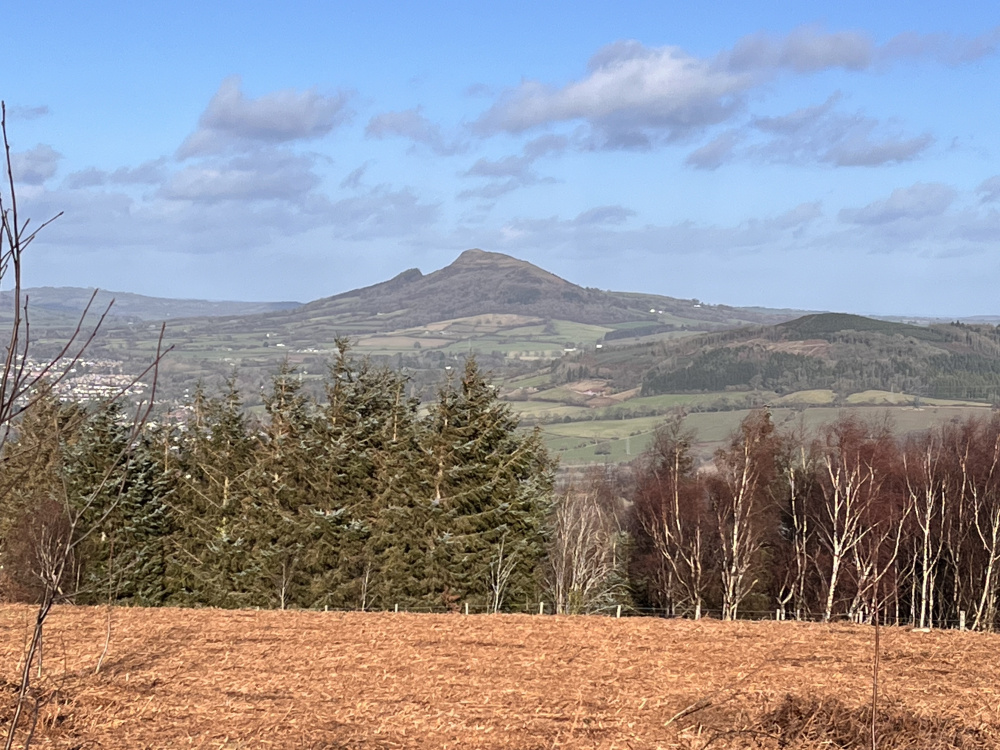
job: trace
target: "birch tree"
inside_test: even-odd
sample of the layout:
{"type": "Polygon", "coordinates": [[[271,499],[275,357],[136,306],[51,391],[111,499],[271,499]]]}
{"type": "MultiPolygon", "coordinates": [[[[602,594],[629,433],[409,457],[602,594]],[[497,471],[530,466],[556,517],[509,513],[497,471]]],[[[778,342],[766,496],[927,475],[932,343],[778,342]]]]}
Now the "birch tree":
{"type": "Polygon", "coordinates": [[[724,620],[736,619],[741,604],[753,589],[758,579],[759,554],[769,535],[777,531],[777,511],[774,494],[775,464],[778,442],[768,410],[756,410],[746,417],[732,436],[728,447],[718,452],[715,458],[716,476],[712,486],[712,503],[715,515],[721,562],[720,577],[722,596],[722,616],[724,620]]]}
{"type": "Polygon", "coordinates": [[[891,437],[885,428],[869,425],[851,416],[841,418],[826,430],[819,484],[822,498],[817,520],[817,539],[824,554],[817,562],[824,592],[822,608],[824,622],[831,619],[845,568],[851,561],[857,548],[872,531],[866,523],[868,506],[878,494],[882,476],[876,472],[876,459],[891,443],[891,437]]]}
{"type": "Polygon", "coordinates": [[[695,475],[690,451],[693,434],[683,429],[682,416],[675,416],[658,430],[636,490],[635,509],[639,532],[651,548],[659,571],[657,593],[661,602],[674,611],[679,608],[699,620],[702,615],[710,582],[712,564],[709,554],[713,542],[707,495],[704,485],[695,475]]]}
{"type": "Polygon", "coordinates": [[[593,469],[582,482],[568,487],[557,496],[551,517],[547,558],[546,588],[558,614],[582,614],[595,612],[622,602],[627,598],[627,536],[614,506],[618,500],[611,493],[604,475],[593,469]]]}

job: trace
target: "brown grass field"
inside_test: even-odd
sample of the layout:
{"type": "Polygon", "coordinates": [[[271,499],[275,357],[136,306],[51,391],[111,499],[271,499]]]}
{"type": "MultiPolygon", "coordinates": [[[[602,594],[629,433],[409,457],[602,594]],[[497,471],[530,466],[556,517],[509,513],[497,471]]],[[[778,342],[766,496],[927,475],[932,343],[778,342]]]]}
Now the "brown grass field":
{"type": "MultiPolygon", "coordinates": [[[[62,607],[51,613],[46,641],[38,727],[32,747],[85,748],[734,748],[868,748],[874,628],[844,625],[511,615],[488,616],[155,609],[114,609],[109,653],[99,674],[94,671],[104,644],[107,609],[62,607]]],[[[923,633],[883,627],[877,728],[879,748],[1000,748],[1000,636],[950,631],[923,633]]],[[[8,723],[15,696],[14,680],[33,612],[27,607],[0,606],[3,670],[1,717],[8,723]]]]}

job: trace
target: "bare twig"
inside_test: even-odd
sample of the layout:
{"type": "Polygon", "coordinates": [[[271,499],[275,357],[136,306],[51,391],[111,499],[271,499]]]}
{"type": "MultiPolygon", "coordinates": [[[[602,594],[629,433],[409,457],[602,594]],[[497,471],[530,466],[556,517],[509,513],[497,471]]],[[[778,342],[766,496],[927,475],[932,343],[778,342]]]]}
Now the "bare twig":
{"type": "MultiPolygon", "coordinates": [[[[126,489],[124,481],[119,484],[118,492],[96,520],[88,517],[98,500],[113,483],[115,474],[135,448],[151,412],[156,391],[159,363],[169,350],[162,347],[165,327],[161,327],[155,358],[147,368],[104,404],[108,405],[122,398],[142,378],[152,373],[153,379],[149,400],[138,404],[126,441],[82,503],[72,503],[63,477],[63,494],[53,518],[39,517],[34,533],[35,577],[41,585],[41,593],[26,654],[21,665],[16,707],[7,727],[4,750],[12,750],[29,701],[33,698],[34,710],[21,745],[27,750],[32,740],[38,720],[40,696],[32,694],[32,669],[36,664],[41,678],[41,658],[45,623],[54,604],[73,599],[80,582],[65,582],[72,570],[77,548],[100,528],[120,502],[126,489]]],[[[92,328],[86,333],[87,321],[98,292],[94,291],[66,342],[55,356],[32,371],[28,370],[30,337],[28,302],[22,287],[22,253],[41,231],[62,214],[57,214],[29,232],[27,220],[22,223],[19,216],[4,103],[0,102],[0,123],[6,167],[9,207],[0,193],[0,281],[7,277],[13,283],[14,314],[0,371],[0,448],[7,444],[14,420],[38,406],[69,373],[92,343],[110,311],[113,299],[105,308],[92,328]]],[[[0,497],[9,492],[20,477],[6,474],[0,486],[0,497]]],[[[108,631],[97,671],[101,668],[109,646],[111,631],[111,602],[109,593],[108,631]]]]}

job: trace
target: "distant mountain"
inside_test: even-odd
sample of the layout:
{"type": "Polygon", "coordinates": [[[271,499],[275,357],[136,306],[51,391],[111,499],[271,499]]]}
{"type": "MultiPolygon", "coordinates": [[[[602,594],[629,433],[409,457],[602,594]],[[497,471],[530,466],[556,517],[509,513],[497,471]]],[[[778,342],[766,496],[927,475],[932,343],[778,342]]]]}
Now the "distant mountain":
{"type": "MultiPolygon", "coordinates": [[[[90,310],[102,312],[114,300],[110,313],[111,318],[128,319],[140,321],[158,321],[192,317],[250,315],[275,311],[291,310],[301,306],[300,302],[254,302],[159,298],[130,293],[100,290],[90,310]]],[[[94,288],[64,287],[37,287],[25,289],[23,293],[29,300],[29,311],[33,314],[43,314],[54,317],[65,316],[75,318],[82,312],[94,293],[94,288]]],[[[5,314],[12,301],[11,292],[2,292],[0,296],[0,304],[5,314]]]]}
{"type": "MultiPolygon", "coordinates": [[[[433,388],[446,369],[471,352],[479,354],[482,364],[500,377],[537,370],[566,353],[595,347],[603,341],[658,340],[751,325],[773,324],[800,316],[802,311],[739,308],[648,294],[613,292],[581,287],[527,262],[502,254],[469,249],[446,267],[427,274],[412,268],[387,281],[300,305],[163,300],[126,294],[116,295],[115,314],[91,346],[92,354],[138,367],[149,361],[156,344],[157,320],[168,320],[165,342],[174,348],[160,370],[162,396],[170,398],[191,390],[199,381],[215,381],[235,371],[255,394],[281,359],[288,359],[308,378],[323,372],[339,337],[348,337],[361,354],[393,357],[397,366],[404,366],[419,388],[433,388]]],[[[84,305],[88,290],[31,289],[35,352],[55,352],[67,334],[67,323],[84,305]]]]}
{"type": "Polygon", "coordinates": [[[442,321],[491,314],[508,314],[545,319],[556,319],[596,325],[613,325],[630,322],[653,324],[666,322],[699,330],[709,330],[749,324],[774,323],[800,316],[803,311],[704,305],[695,300],[684,300],[656,295],[605,291],[578,286],[530,263],[502,254],[473,249],[464,252],[449,266],[425,275],[417,268],[405,271],[385,282],[310,302],[291,312],[261,318],[269,324],[322,319],[345,326],[344,332],[393,330],[442,321]]]}

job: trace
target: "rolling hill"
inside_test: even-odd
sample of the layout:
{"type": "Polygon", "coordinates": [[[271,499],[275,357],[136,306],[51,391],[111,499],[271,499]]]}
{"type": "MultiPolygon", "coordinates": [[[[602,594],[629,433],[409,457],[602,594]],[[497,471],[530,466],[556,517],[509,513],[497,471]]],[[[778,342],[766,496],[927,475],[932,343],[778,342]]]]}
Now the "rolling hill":
{"type": "MultiPolygon", "coordinates": [[[[300,306],[300,302],[253,302],[160,298],[125,292],[98,290],[92,305],[94,311],[103,311],[113,301],[109,316],[111,320],[142,321],[160,321],[201,316],[218,316],[251,315],[266,312],[293,309],[300,306]]],[[[36,287],[24,289],[24,296],[28,298],[32,317],[40,317],[49,324],[74,324],[94,295],[95,289],[76,287],[36,287]]],[[[9,311],[13,298],[8,290],[0,293],[0,323],[10,320],[9,311]]]]}
{"type": "MultiPolygon", "coordinates": [[[[932,411],[899,412],[901,428],[911,430],[1000,401],[1000,334],[994,325],[961,323],[922,325],[843,314],[710,305],[689,299],[584,288],[529,263],[501,254],[469,249],[447,267],[425,274],[414,268],[381,283],[299,305],[158,300],[134,295],[117,295],[116,316],[108,320],[88,353],[99,362],[85,371],[140,372],[152,359],[159,327],[155,319],[167,319],[166,343],[174,347],[160,368],[159,397],[166,406],[179,402],[201,381],[210,389],[235,371],[248,408],[258,406],[267,381],[283,359],[295,365],[308,387],[320,386],[340,337],[349,337],[357,354],[373,356],[407,372],[417,396],[431,395],[449,370],[474,351],[526,425],[543,425],[549,447],[567,463],[627,459],[641,451],[666,413],[683,407],[708,444],[723,438],[748,408],[770,403],[779,419],[791,419],[808,406],[810,421],[830,419],[840,407],[930,406],[932,411]]],[[[57,351],[88,294],[85,290],[32,290],[33,337],[37,352],[57,351]]]]}
{"type": "Polygon", "coordinates": [[[843,397],[871,389],[945,399],[1000,400],[1000,329],[990,325],[972,326],[959,323],[921,327],[851,315],[829,313],[809,315],[771,327],[739,330],[719,334],[693,337],[668,352],[643,376],[642,395],[698,391],[741,390],[767,390],[782,395],[798,391],[828,389],[843,397]]]}
{"type": "MultiPolygon", "coordinates": [[[[527,262],[497,253],[469,249],[448,266],[427,274],[412,268],[385,282],[295,306],[279,302],[290,309],[231,312],[223,303],[186,303],[198,316],[177,317],[180,306],[164,307],[167,343],[175,347],[161,372],[162,395],[177,398],[200,381],[214,381],[237,368],[245,385],[255,393],[280,361],[287,358],[310,378],[323,372],[340,336],[350,338],[360,353],[393,358],[394,365],[406,367],[421,390],[439,381],[444,369],[474,351],[488,368],[503,376],[527,373],[569,352],[592,349],[605,340],[635,340],[642,337],[672,338],[742,326],[772,324],[797,317],[801,311],[719,306],[655,295],[605,291],[581,287],[527,262]]],[[[115,319],[106,324],[92,351],[104,358],[140,365],[151,357],[158,328],[150,318],[156,307],[148,302],[133,317],[115,319]]],[[[53,350],[67,333],[65,311],[80,309],[80,293],[61,303],[48,299],[42,308],[50,317],[36,331],[39,345],[53,350]]],[[[119,313],[132,311],[121,299],[115,304],[119,313]]]]}

